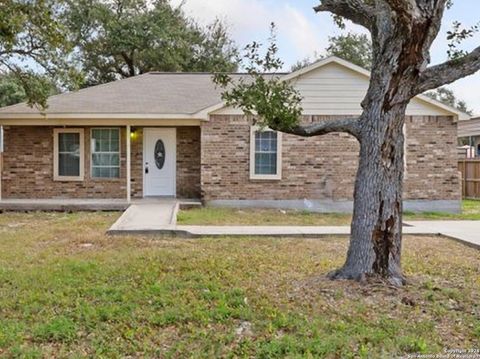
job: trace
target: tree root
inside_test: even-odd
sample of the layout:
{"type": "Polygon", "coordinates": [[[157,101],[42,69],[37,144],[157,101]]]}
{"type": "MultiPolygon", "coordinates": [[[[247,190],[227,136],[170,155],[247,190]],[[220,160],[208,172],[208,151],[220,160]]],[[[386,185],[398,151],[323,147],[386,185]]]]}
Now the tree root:
{"type": "Polygon", "coordinates": [[[389,284],[395,287],[401,287],[406,284],[406,278],[401,274],[389,274],[388,276],[384,276],[370,272],[349,270],[344,267],[333,271],[327,274],[327,277],[331,280],[351,280],[356,281],[360,283],[366,284],[369,280],[376,279],[389,284]]]}

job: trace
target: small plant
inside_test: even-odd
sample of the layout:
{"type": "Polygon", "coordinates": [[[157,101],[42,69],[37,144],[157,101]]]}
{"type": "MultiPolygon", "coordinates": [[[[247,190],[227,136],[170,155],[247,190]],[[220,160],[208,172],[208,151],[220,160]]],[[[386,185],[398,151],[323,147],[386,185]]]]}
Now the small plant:
{"type": "Polygon", "coordinates": [[[75,323],[70,319],[66,317],[57,317],[44,324],[38,325],[34,331],[34,337],[40,341],[55,342],[70,342],[74,340],[76,336],[77,329],[75,323]]]}

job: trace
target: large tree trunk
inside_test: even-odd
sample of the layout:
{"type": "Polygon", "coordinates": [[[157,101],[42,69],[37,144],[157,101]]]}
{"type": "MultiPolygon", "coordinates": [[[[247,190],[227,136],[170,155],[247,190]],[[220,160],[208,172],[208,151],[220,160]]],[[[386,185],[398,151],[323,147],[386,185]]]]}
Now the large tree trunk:
{"type": "Polygon", "coordinates": [[[402,189],[404,161],[404,135],[403,130],[406,105],[399,105],[384,112],[380,105],[371,107],[362,115],[360,135],[360,158],[355,187],[353,221],[351,227],[351,239],[346,261],[342,268],[330,274],[331,279],[349,279],[364,280],[367,276],[376,275],[389,280],[392,284],[399,285],[404,283],[400,262],[401,252],[402,224],[402,189]]]}

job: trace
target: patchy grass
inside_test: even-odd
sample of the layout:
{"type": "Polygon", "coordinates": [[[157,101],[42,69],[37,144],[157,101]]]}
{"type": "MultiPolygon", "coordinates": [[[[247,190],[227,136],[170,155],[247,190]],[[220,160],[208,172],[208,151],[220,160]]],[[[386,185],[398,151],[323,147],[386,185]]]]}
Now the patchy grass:
{"type": "Polygon", "coordinates": [[[417,214],[413,213],[405,212],[405,220],[480,220],[480,200],[464,200],[462,203],[462,213],[458,214],[454,214],[438,212],[426,212],[417,214]]]}
{"type": "Polygon", "coordinates": [[[475,348],[480,340],[480,252],[446,239],[431,237],[409,237],[405,240],[403,262],[410,283],[400,290],[377,283],[361,284],[327,281],[323,274],[342,264],[348,240],[332,238],[324,240],[233,238],[187,240],[146,237],[108,237],[103,234],[119,214],[100,213],[52,214],[0,214],[0,356],[32,358],[53,357],[192,357],[196,358],[227,357],[388,358],[414,352],[431,353],[440,352],[445,348],[475,348]]]}
{"type": "Polygon", "coordinates": [[[244,209],[211,207],[203,207],[179,211],[177,218],[177,223],[188,225],[198,224],[205,225],[326,225],[346,225],[350,223],[352,215],[339,213],[315,213],[304,211],[269,209],[244,209]]]}
{"type": "MultiPolygon", "coordinates": [[[[209,207],[205,207],[180,211],[177,220],[179,224],[190,225],[299,225],[332,226],[349,225],[351,222],[351,215],[339,213],[315,213],[304,211],[269,209],[244,209],[209,207]]],[[[428,212],[420,213],[404,212],[404,221],[425,220],[480,220],[480,200],[465,200],[463,203],[463,209],[461,214],[453,214],[438,212],[428,212]]]]}

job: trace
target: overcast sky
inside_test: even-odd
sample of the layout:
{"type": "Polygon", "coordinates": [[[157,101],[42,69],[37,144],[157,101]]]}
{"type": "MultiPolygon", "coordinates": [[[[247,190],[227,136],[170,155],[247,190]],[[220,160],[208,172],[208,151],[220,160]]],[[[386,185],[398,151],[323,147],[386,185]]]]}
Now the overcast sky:
{"type": "MultiPolygon", "coordinates": [[[[321,54],[327,46],[328,37],[344,32],[336,27],[331,19],[330,15],[325,13],[315,14],[312,7],[319,3],[314,0],[185,0],[184,10],[192,17],[201,23],[209,23],[217,17],[223,18],[229,26],[232,36],[238,45],[242,47],[254,40],[263,41],[268,37],[269,24],[273,21],[277,26],[280,55],[285,64],[286,70],[298,60],[307,57],[312,57],[316,52],[321,54]]],[[[473,25],[480,21],[480,2],[476,0],[456,0],[452,9],[448,10],[444,18],[441,32],[432,49],[432,63],[439,63],[447,59],[447,45],[445,32],[450,29],[453,21],[458,20],[467,25],[473,25]]],[[[456,82],[448,87],[454,90],[458,97],[464,99],[476,114],[480,114],[480,73],[456,82]]],[[[463,44],[464,50],[470,50],[480,43],[480,34],[463,44]]],[[[349,23],[347,30],[358,32],[364,31],[359,27],[349,23]]],[[[174,5],[180,4],[182,0],[171,0],[174,5]]]]}

